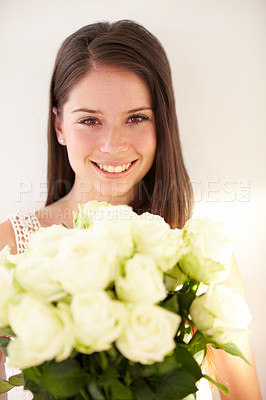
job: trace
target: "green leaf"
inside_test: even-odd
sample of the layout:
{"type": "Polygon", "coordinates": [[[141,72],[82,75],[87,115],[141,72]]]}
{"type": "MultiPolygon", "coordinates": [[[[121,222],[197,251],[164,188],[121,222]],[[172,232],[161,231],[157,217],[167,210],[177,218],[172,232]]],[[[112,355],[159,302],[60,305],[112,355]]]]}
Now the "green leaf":
{"type": "Polygon", "coordinates": [[[103,372],[100,377],[100,380],[101,384],[112,384],[113,381],[117,379],[119,375],[114,365],[110,364],[112,365],[108,365],[108,366],[103,372]]]}
{"type": "Polygon", "coordinates": [[[30,368],[25,369],[22,371],[24,378],[24,380],[27,379],[36,383],[39,384],[40,380],[41,374],[39,367],[32,367],[30,368]]]}
{"type": "Polygon", "coordinates": [[[0,394],[5,393],[12,389],[16,386],[24,386],[24,380],[22,374],[20,373],[21,374],[14,375],[10,377],[8,381],[4,380],[5,379],[0,379],[0,394]]]}
{"type": "Polygon", "coordinates": [[[149,379],[151,386],[157,397],[161,400],[181,400],[189,394],[194,393],[198,390],[197,389],[195,384],[196,380],[194,376],[186,371],[182,368],[181,368],[161,376],[156,376],[149,379]]]}
{"type": "Polygon", "coordinates": [[[113,398],[117,400],[130,400],[134,399],[132,391],[130,389],[117,379],[113,381],[111,385],[111,390],[113,398]]]}
{"type": "Polygon", "coordinates": [[[160,303],[160,306],[168,310],[177,314],[178,312],[179,314],[179,307],[177,297],[177,293],[175,293],[171,295],[168,295],[166,299],[160,303]]]}
{"type": "Polygon", "coordinates": [[[1,379],[0,382],[0,394],[6,393],[7,392],[13,388],[14,386],[9,383],[8,381],[1,379]]]}
{"type": "Polygon", "coordinates": [[[11,376],[9,379],[9,383],[14,386],[23,386],[24,384],[23,374],[21,373],[19,373],[19,374],[11,376]]]}
{"type": "Polygon", "coordinates": [[[203,377],[204,378],[213,384],[220,390],[228,396],[229,396],[229,390],[226,386],[222,384],[217,382],[207,375],[204,374],[203,377]]]}
{"type": "Polygon", "coordinates": [[[157,371],[156,374],[161,375],[163,375],[175,370],[181,366],[180,362],[177,359],[173,353],[171,356],[165,357],[164,361],[154,364],[154,368],[155,367],[157,371]]]}
{"type": "Polygon", "coordinates": [[[237,356],[238,356],[242,359],[249,365],[251,366],[250,362],[248,361],[236,344],[232,343],[223,344],[221,345],[216,343],[212,343],[212,346],[217,349],[221,349],[232,355],[237,356]]]}
{"type": "Polygon", "coordinates": [[[205,356],[207,351],[207,347],[206,345],[207,343],[203,335],[198,331],[197,331],[189,342],[188,347],[189,352],[193,355],[194,359],[198,362],[199,365],[201,365],[205,356]]]}
{"type": "Polygon", "coordinates": [[[15,337],[15,335],[13,331],[10,327],[1,327],[0,330],[0,334],[4,335],[9,336],[15,337]]]}
{"type": "Polygon", "coordinates": [[[10,377],[8,381],[6,380],[0,380],[0,394],[5,393],[10,390],[16,386],[23,386],[24,384],[24,380],[22,374],[22,373],[15,375],[10,377]]]}
{"type": "Polygon", "coordinates": [[[68,359],[59,363],[54,361],[48,363],[44,363],[42,367],[42,374],[40,378],[40,385],[55,397],[64,398],[68,398],[76,394],[87,384],[88,380],[88,376],[76,360],[72,359],[68,359]]]}
{"type": "Polygon", "coordinates": [[[139,400],[154,400],[156,399],[151,389],[146,380],[139,378],[138,378],[134,380],[132,386],[134,395],[134,399],[139,400]]]}
{"type": "Polygon", "coordinates": [[[174,353],[177,360],[182,366],[185,369],[194,376],[196,380],[198,380],[202,377],[202,373],[200,368],[198,364],[188,350],[182,347],[177,347],[174,353]]]}
{"type": "Polygon", "coordinates": [[[0,348],[1,348],[4,355],[7,356],[7,347],[10,341],[10,338],[4,336],[2,337],[1,335],[0,340],[0,348]]]}
{"type": "Polygon", "coordinates": [[[150,365],[137,364],[135,363],[130,367],[130,371],[133,377],[137,378],[140,377],[146,377],[144,378],[150,377],[154,375],[163,375],[176,369],[180,367],[181,365],[177,360],[175,356],[171,355],[172,356],[165,357],[164,361],[155,363],[150,365]]]}
{"type": "MultiPolygon", "coordinates": [[[[203,334],[199,331],[196,331],[196,332],[193,336],[189,343],[189,351],[194,354],[194,353],[194,349],[203,348],[205,347],[208,342],[205,338],[203,334]]],[[[198,350],[195,351],[196,353],[198,350]]]]}

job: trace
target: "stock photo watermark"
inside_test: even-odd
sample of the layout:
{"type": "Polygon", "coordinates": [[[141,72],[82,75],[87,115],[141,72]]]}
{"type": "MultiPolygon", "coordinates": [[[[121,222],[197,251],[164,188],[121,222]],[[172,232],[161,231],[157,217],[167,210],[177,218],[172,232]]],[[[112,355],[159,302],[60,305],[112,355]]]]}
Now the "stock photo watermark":
{"type": "MultiPolygon", "coordinates": [[[[247,202],[251,200],[251,180],[217,180],[192,181],[192,185],[194,193],[194,200],[196,203],[201,201],[208,202],[247,202]]],[[[28,198],[31,198],[31,201],[43,203],[46,199],[48,191],[47,186],[47,182],[42,180],[37,181],[23,180],[17,180],[14,184],[14,201],[18,203],[23,201],[28,198]]],[[[142,181],[139,186],[137,195],[140,201],[144,197],[151,201],[155,187],[149,190],[143,181],[142,181]]],[[[65,180],[61,180],[54,183],[53,188],[54,197],[59,199],[59,187],[64,187],[66,194],[71,190],[71,183],[65,180]]],[[[86,184],[80,184],[79,190],[80,194],[80,201],[89,196],[91,191],[94,189],[92,185],[86,184]]],[[[113,194],[119,196],[125,190],[127,183],[123,182],[124,183],[116,183],[113,188],[114,192],[113,194]]],[[[164,187],[163,182],[157,182],[156,187],[157,193],[164,193],[164,187]]],[[[172,190],[179,190],[174,181],[169,188],[169,195],[172,190]]],[[[98,189],[101,196],[101,182],[99,182],[98,189]]],[[[103,199],[104,201],[104,189],[102,192],[103,199]]]]}

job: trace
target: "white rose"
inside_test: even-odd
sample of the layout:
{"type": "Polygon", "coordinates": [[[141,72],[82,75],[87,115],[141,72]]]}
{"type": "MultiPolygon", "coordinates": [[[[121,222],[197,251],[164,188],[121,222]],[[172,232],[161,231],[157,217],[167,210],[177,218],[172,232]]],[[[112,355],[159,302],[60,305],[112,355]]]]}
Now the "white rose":
{"type": "Polygon", "coordinates": [[[17,337],[9,343],[8,348],[9,365],[18,368],[23,369],[41,364],[45,361],[56,358],[57,361],[61,361],[69,356],[73,347],[73,338],[70,334],[70,329],[64,325],[65,318],[60,318],[60,314],[56,308],[51,305],[45,303],[34,297],[25,295],[19,296],[9,308],[9,319],[10,325],[17,337]]]}
{"type": "Polygon", "coordinates": [[[13,269],[9,269],[2,266],[0,266],[0,327],[3,327],[8,325],[8,308],[9,302],[16,293],[16,290],[13,284],[13,275],[14,271],[13,269]]]}
{"type": "Polygon", "coordinates": [[[89,291],[74,295],[70,306],[73,318],[76,343],[75,347],[80,352],[89,354],[95,351],[99,351],[108,350],[112,344],[120,335],[123,323],[126,318],[126,310],[122,303],[111,299],[105,291],[89,291]]]}
{"type": "Polygon", "coordinates": [[[138,305],[129,307],[130,312],[121,336],[116,343],[116,345],[119,350],[125,357],[134,362],[139,362],[143,364],[150,364],[163,361],[164,357],[175,348],[175,343],[174,339],[181,321],[181,316],[166,310],[158,306],[146,304],[140,304],[138,305]]]}
{"type": "Polygon", "coordinates": [[[154,304],[162,300],[166,297],[166,289],[163,282],[163,275],[161,271],[159,271],[155,263],[151,257],[141,254],[135,254],[125,265],[125,277],[119,277],[115,283],[116,292],[119,299],[127,302],[138,303],[147,303],[154,304]]]}
{"type": "Polygon", "coordinates": [[[93,232],[97,235],[101,236],[103,241],[112,241],[112,245],[116,252],[119,259],[129,258],[133,254],[134,248],[134,244],[132,234],[132,222],[138,218],[137,214],[133,212],[131,207],[124,205],[118,205],[120,206],[115,206],[99,208],[95,214],[93,218],[93,232]]]}
{"type": "Polygon", "coordinates": [[[182,272],[188,275],[192,279],[208,284],[215,282],[222,282],[228,277],[229,271],[228,264],[232,255],[233,243],[222,231],[222,224],[213,221],[209,219],[190,219],[185,225],[183,230],[184,232],[183,238],[184,242],[184,253],[179,263],[182,272]]]}
{"type": "Polygon", "coordinates": [[[75,234],[69,238],[63,239],[60,243],[56,260],[56,266],[53,272],[53,279],[58,281],[66,291],[72,294],[91,289],[103,289],[107,287],[114,278],[116,274],[116,261],[114,248],[108,240],[102,240],[102,238],[96,235],[90,230],[75,230],[75,234]]]}
{"type": "Polygon", "coordinates": [[[235,340],[243,333],[247,331],[247,327],[252,318],[249,312],[247,304],[242,298],[235,294],[225,285],[219,285],[218,284],[209,287],[206,293],[200,296],[193,301],[190,308],[190,314],[193,322],[197,328],[199,330],[206,336],[218,344],[224,344],[235,340]]]}
{"type": "Polygon", "coordinates": [[[112,205],[107,202],[91,201],[87,202],[89,203],[83,204],[79,204],[78,207],[78,212],[76,211],[73,212],[74,217],[73,222],[75,228],[80,229],[86,229],[90,227],[93,223],[93,219],[98,209],[102,207],[108,207],[112,205]]]}
{"type": "Polygon", "coordinates": [[[59,244],[62,239],[66,237],[70,237],[73,233],[74,229],[68,229],[61,225],[53,225],[46,228],[42,228],[35,232],[33,234],[31,238],[31,244],[30,249],[26,251],[26,255],[28,253],[31,255],[33,252],[39,255],[46,256],[51,258],[56,256],[59,244]]]}
{"type": "Polygon", "coordinates": [[[153,257],[160,269],[165,272],[173,268],[180,258],[182,245],[182,231],[178,229],[171,229],[169,225],[164,220],[164,219],[157,215],[153,215],[149,213],[143,213],[138,220],[135,221],[133,225],[133,233],[136,246],[136,252],[149,255],[153,257]]]}
{"type": "Polygon", "coordinates": [[[35,253],[31,253],[31,255],[27,257],[22,258],[16,267],[14,275],[16,280],[20,285],[23,288],[27,291],[41,295],[49,299],[55,299],[65,294],[62,288],[58,283],[54,281],[52,277],[53,271],[56,266],[54,259],[49,258],[39,255],[35,255],[35,253]]]}

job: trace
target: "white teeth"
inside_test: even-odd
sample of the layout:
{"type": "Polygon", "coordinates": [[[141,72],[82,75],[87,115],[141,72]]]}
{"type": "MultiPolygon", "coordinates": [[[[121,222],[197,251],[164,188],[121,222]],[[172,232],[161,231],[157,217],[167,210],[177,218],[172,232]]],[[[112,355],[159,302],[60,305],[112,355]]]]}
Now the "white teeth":
{"type": "Polygon", "coordinates": [[[101,164],[97,164],[98,167],[103,170],[107,172],[113,173],[117,173],[122,172],[128,169],[132,163],[131,162],[129,163],[117,166],[105,165],[101,164]]]}
{"type": "Polygon", "coordinates": [[[117,172],[121,172],[122,170],[122,166],[115,166],[114,172],[117,173],[117,172]]]}
{"type": "Polygon", "coordinates": [[[108,172],[114,172],[115,170],[114,166],[108,166],[107,169],[108,172]]]}

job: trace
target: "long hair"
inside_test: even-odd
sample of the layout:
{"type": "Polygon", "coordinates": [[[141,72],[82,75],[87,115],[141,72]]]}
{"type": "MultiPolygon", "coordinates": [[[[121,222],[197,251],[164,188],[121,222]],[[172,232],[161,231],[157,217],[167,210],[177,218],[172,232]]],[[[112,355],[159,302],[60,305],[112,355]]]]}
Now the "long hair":
{"type": "Polygon", "coordinates": [[[101,22],[85,26],[66,38],[58,52],[51,81],[50,92],[50,104],[48,130],[48,193],[46,206],[65,196],[72,188],[75,176],[68,159],[66,148],[58,143],[54,127],[54,117],[52,109],[55,105],[59,116],[71,90],[79,80],[94,68],[105,65],[114,66],[130,71],[140,77],[150,91],[155,118],[157,142],[155,160],[150,170],[139,184],[139,192],[131,204],[135,211],[140,213],[146,211],[161,215],[173,227],[182,227],[191,214],[193,193],[189,177],[184,164],[181,148],[175,106],[175,101],[170,66],[165,52],[158,39],[138,23],[128,20],[123,20],[112,23],[101,22]]]}

